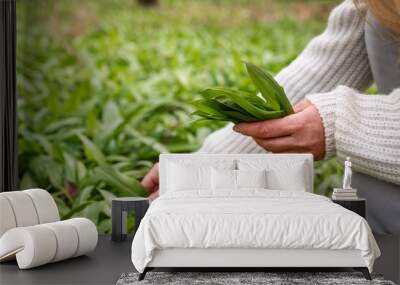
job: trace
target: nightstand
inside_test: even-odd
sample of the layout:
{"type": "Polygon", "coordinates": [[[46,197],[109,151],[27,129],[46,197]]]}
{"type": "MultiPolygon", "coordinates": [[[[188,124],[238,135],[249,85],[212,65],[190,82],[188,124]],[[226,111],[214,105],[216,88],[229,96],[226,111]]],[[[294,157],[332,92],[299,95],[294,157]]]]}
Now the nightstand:
{"type": "Polygon", "coordinates": [[[112,199],[112,241],[124,241],[127,237],[128,234],[127,229],[127,216],[129,212],[134,212],[135,216],[135,226],[134,233],[137,229],[149,206],[149,199],[141,197],[123,197],[121,198],[116,198],[112,199]]]}
{"type": "Polygon", "coordinates": [[[340,205],[345,208],[356,213],[364,218],[366,217],[366,199],[362,198],[357,198],[359,199],[349,200],[334,200],[332,199],[333,202],[340,205]]]}

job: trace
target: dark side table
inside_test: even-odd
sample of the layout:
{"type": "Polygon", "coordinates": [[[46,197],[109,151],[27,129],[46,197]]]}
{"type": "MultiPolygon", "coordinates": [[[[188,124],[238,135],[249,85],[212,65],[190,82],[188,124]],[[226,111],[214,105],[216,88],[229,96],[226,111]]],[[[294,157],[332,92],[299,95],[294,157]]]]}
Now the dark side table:
{"type": "Polygon", "coordinates": [[[365,218],[366,216],[366,199],[360,198],[352,200],[336,200],[332,199],[333,202],[340,205],[345,208],[356,213],[362,217],[365,218]]]}
{"type": "Polygon", "coordinates": [[[123,197],[121,198],[114,198],[112,201],[112,235],[111,237],[112,241],[117,241],[117,242],[125,240],[127,236],[127,217],[129,212],[134,212],[135,218],[135,228],[134,233],[137,229],[149,206],[149,199],[141,197],[123,197]]]}

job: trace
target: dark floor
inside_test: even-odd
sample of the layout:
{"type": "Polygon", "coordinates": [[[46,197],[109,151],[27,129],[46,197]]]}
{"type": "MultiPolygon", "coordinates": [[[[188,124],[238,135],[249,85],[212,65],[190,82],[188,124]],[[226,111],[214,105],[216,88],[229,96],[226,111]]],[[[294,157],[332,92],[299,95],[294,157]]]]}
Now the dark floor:
{"type": "MultiPolygon", "coordinates": [[[[87,255],[31,269],[25,270],[19,270],[16,261],[0,264],[0,285],[30,284],[115,284],[122,273],[131,272],[135,271],[130,257],[132,237],[123,242],[112,242],[109,236],[100,236],[98,245],[95,251],[87,255]]],[[[350,268],[298,268],[284,269],[272,268],[265,271],[332,271],[350,271],[350,268]]],[[[382,258],[378,259],[376,265],[377,272],[384,273],[386,279],[392,280],[396,282],[397,280],[380,268],[387,269],[389,262],[393,267],[391,256],[388,260],[383,262],[382,258]]],[[[164,269],[156,270],[167,271],[193,271],[193,268],[189,269],[182,268],[178,269],[164,269]]],[[[387,254],[387,249],[380,245],[382,252],[387,254]]],[[[207,271],[210,269],[198,269],[194,271],[207,271]]],[[[233,269],[221,269],[224,271],[235,270],[233,269]]],[[[245,271],[251,271],[248,267],[245,271]]],[[[255,269],[256,272],[261,269],[255,269]]],[[[216,271],[216,269],[211,270],[216,271]]]]}
{"type": "Polygon", "coordinates": [[[15,261],[0,264],[0,285],[19,284],[115,284],[122,273],[135,271],[130,258],[131,238],[123,242],[118,243],[110,241],[110,236],[100,236],[98,245],[96,250],[86,256],[83,256],[27,270],[19,270],[15,261]]]}

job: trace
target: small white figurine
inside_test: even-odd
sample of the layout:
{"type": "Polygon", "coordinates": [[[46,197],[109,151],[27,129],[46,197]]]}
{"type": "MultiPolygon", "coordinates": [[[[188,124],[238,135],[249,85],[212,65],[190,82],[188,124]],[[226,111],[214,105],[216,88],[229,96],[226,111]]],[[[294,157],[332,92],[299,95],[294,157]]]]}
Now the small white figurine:
{"type": "Polygon", "coordinates": [[[344,172],[343,184],[342,188],[345,189],[352,189],[351,184],[352,173],[352,169],[351,168],[352,164],[350,160],[350,157],[346,157],[346,161],[344,163],[345,167],[344,172]]]}

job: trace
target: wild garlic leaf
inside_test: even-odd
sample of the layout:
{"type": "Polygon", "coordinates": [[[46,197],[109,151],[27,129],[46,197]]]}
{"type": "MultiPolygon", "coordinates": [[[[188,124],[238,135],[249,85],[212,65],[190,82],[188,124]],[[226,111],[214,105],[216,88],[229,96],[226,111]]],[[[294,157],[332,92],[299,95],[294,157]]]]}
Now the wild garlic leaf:
{"type": "Polygon", "coordinates": [[[222,87],[216,87],[203,89],[199,92],[203,98],[193,102],[193,106],[198,110],[192,114],[203,118],[212,120],[229,121],[236,123],[243,122],[252,122],[280,118],[293,113],[292,107],[284,92],[283,88],[274,80],[272,76],[264,72],[256,66],[250,63],[246,63],[246,67],[249,75],[254,84],[261,93],[261,96],[256,94],[234,89],[222,87]]]}

